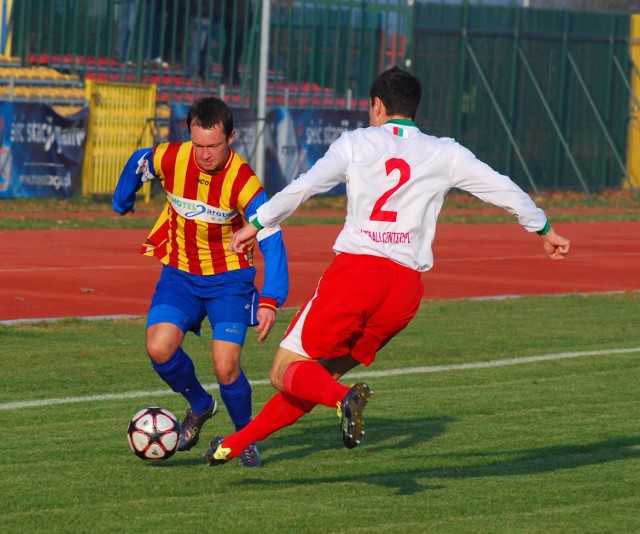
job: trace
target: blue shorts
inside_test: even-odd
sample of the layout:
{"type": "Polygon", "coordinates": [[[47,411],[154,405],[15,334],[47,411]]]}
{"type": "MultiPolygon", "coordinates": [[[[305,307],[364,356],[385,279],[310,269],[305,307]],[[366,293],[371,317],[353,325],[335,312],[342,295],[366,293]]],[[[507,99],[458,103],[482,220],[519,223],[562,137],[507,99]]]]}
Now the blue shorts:
{"type": "Polygon", "coordinates": [[[242,273],[235,271],[209,276],[191,275],[172,267],[164,266],[151,303],[147,319],[147,328],[162,321],[177,325],[185,333],[191,330],[199,336],[202,321],[208,316],[213,333],[212,338],[243,344],[248,326],[257,325],[257,312],[259,301],[259,294],[253,282],[255,269],[241,269],[242,273]]]}

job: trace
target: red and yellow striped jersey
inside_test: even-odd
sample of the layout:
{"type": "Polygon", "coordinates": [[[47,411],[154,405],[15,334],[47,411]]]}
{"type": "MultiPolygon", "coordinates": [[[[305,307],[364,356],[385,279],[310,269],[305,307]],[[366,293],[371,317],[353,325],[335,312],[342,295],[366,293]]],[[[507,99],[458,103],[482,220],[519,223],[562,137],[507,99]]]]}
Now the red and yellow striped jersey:
{"type": "Polygon", "coordinates": [[[192,274],[210,275],[252,266],[252,254],[238,255],[229,251],[227,247],[233,233],[247,223],[244,214],[246,207],[256,195],[262,191],[263,186],[247,162],[232,149],[225,168],[213,175],[201,170],[197,163],[191,142],[159,144],[153,151],[153,167],[167,194],[167,204],[143,246],[143,254],[157,256],[162,263],[192,274]]]}

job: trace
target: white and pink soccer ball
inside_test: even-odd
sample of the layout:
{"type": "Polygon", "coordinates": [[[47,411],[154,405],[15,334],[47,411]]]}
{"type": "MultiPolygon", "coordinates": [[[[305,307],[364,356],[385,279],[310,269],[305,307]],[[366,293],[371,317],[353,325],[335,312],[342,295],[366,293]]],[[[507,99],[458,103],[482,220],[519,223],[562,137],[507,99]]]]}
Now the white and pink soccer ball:
{"type": "Polygon", "coordinates": [[[174,414],[166,409],[158,407],[147,407],[137,412],[132,418],[128,427],[127,434],[129,445],[133,453],[140,458],[147,461],[159,461],[168,459],[176,452],[181,428],[180,423],[174,414]]]}

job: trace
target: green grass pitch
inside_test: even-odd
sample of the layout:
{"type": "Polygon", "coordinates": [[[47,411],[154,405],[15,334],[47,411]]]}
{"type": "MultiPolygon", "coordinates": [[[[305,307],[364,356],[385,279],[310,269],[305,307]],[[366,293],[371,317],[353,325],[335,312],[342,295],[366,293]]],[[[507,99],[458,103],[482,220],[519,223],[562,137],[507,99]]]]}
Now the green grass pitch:
{"type": "MultiPolygon", "coordinates": [[[[195,449],[158,464],[144,463],[130,452],[125,437],[128,420],[139,408],[156,404],[170,409],[181,419],[187,406],[181,397],[170,392],[152,370],[144,353],[144,324],[143,320],[59,322],[0,326],[0,530],[4,533],[43,532],[122,532],[319,533],[500,532],[615,533],[640,531],[640,423],[638,418],[640,357],[640,300],[637,294],[527,298],[490,301],[426,301],[413,323],[384,349],[371,369],[358,369],[345,381],[366,380],[375,392],[365,412],[367,431],[361,446],[350,451],[342,447],[335,410],[320,407],[294,425],[260,443],[264,464],[262,469],[244,469],[233,463],[209,469],[203,461],[204,439],[195,449]]],[[[292,312],[284,312],[267,342],[259,345],[250,331],[242,362],[254,389],[254,411],[258,410],[273,392],[266,380],[273,353],[292,312]]],[[[202,338],[188,336],[186,346],[204,383],[213,383],[207,331],[202,338]]],[[[232,431],[227,412],[223,409],[203,429],[206,438],[232,431]]]]}

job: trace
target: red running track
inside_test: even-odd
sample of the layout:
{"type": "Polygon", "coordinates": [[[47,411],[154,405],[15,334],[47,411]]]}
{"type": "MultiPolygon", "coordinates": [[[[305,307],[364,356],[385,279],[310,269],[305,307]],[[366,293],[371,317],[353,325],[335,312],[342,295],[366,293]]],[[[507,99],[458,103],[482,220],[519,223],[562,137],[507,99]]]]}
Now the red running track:
{"type": "MultiPolygon", "coordinates": [[[[434,245],[435,264],[433,269],[423,275],[426,299],[443,299],[612,292],[640,290],[640,223],[564,223],[557,225],[557,231],[572,240],[572,253],[561,263],[545,257],[539,236],[525,232],[519,225],[490,224],[440,224],[434,245]]],[[[70,317],[91,317],[121,315],[145,315],[160,269],[159,261],[138,254],[139,246],[146,238],[147,230],[69,230],[31,231],[0,231],[0,321],[70,317]]],[[[314,291],[317,280],[334,255],[330,249],[341,227],[328,226],[288,226],[283,229],[290,265],[291,291],[285,307],[298,307],[314,291]]],[[[260,270],[261,259],[258,252],[256,262],[260,270]]]]}

